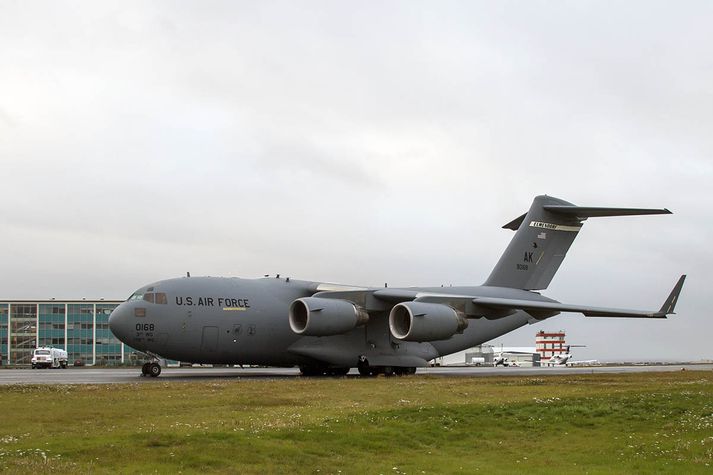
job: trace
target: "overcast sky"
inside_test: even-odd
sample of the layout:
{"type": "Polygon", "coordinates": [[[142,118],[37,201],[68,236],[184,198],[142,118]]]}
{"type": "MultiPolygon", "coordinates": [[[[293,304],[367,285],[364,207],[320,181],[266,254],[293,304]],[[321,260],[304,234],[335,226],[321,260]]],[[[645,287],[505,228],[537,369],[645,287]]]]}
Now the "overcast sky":
{"type": "Polygon", "coordinates": [[[527,210],[535,194],[550,194],[586,206],[669,207],[672,216],[589,219],[545,295],[564,302],[657,310],[681,273],[689,274],[675,317],[661,321],[594,319],[568,313],[496,340],[507,345],[534,345],[535,331],[565,329],[570,343],[589,345],[577,351],[576,358],[713,358],[713,315],[710,309],[713,260],[713,2],[533,2],[396,2],[195,2],[28,2],[0,1],[0,298],[125,298],[136,288],[156,280],[190,274],[253,277],[276,272],[296,278],[366,285],[477,285],[484,281],[513,234],[499,227],[527,210]]]}

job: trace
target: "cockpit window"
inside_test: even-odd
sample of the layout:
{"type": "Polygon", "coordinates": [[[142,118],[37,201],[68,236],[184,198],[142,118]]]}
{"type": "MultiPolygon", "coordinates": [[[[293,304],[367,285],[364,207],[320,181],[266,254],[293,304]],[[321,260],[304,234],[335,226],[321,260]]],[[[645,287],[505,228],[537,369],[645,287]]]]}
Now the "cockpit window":
{"type": "Polygon", "coordinates": [[[127,300],[127,301],[138,300],[146,300],[152,302],[154,301],[152,300],[147,300],[149,299],[153,299],[153,297],[144,297],[149,293],[155,292],[154,291],[155,287],[151,286],[153,287],[143,288],[138,290],[133,293],[127,300]]]}
{"type": "Polygon", "coordinates": [[[144,294],[142,290],[139,290],[135,292],[127,299],[127,301],[138,300],[142,300],[144,294]]]}
{"type": "Polygon", "coordinates": [[[151,303],[162,304],[167,304],[167,297],[165,293],[159,292],[153,293],[155,292],[148,292],[143,295],[143,300],[151,303]]]}
{"type": "Polygon", "coordinates": [[[167,297],[166,293],[160,292],[154,292],[154,287],[144,288],[135,292],[127,299],[128,301],[141,300],[151,303],[162,304],[164,305],[167,304],[167,297]]]}

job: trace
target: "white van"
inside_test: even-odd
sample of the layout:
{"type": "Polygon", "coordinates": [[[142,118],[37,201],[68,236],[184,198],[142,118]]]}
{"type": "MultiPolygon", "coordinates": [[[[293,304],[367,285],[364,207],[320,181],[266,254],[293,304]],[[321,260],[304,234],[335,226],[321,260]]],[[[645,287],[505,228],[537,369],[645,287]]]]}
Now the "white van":
{"type": "Polygon", "coordinates": [[[68,356],[66,350],[48,347],[41,347],[34,350],[32,358],[31,357],[32,368],[66,368],[68,363],[68,356]]]}

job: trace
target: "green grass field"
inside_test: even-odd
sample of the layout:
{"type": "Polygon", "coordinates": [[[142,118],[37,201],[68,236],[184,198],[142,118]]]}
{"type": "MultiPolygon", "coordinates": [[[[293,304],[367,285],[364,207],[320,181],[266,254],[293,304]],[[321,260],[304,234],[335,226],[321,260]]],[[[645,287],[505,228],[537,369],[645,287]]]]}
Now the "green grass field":
{"type": "Polygon", "coordinates": [[[322,474],[547,473],[713,473],[713,372],[690,371],[684,372],[569,376],[458,378],[424,377],[252,380],[213,381],[198,383],[166,383],[158,380],[143,384],[74,386],[0,386],[0,472],[21,473],[52,471],[74,473],[307,473],[322,474]]]}

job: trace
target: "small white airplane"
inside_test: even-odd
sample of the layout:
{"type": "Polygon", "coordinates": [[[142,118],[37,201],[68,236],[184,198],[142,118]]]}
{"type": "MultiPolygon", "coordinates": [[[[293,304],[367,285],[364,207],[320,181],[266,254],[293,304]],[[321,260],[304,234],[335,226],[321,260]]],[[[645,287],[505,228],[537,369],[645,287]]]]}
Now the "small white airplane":
{"type": "Polygon", "coordinates": [[[518,367],[520,366],[517,361],[509,361],[508,357],[504,356],[507,352],[502,351],[494,354],[493,366],[499,366],[501,365],[505,367],[518,367]]]}
{"type": "Polygon", "coordinates": [[[508,358],[504,356],[503,352],[502,352],[494,354],[493,365],[495,367],[500,365],[505,366],[509,366],[508,358]]]}
{"type": "Polygon", "coordinates": [[[598,364],[598,360],[584,360],[572,361],[573,354],[571,353],[570,348],[574,346],[580,347],[584,347],[586,345],[568,345],[566,348],[566,353],[558,355],[552,356],[549,360],[541,362],[541,366],[570,366],[577,365],[598,364]]]}

